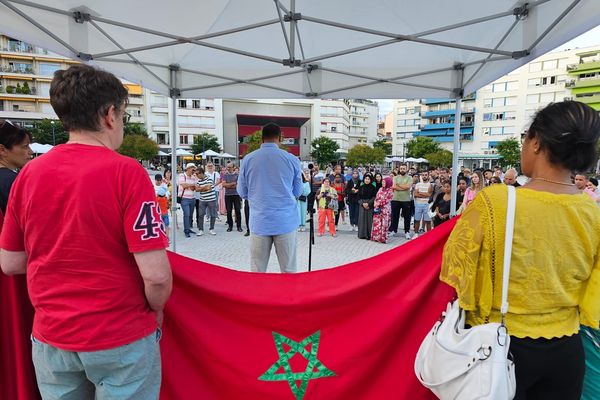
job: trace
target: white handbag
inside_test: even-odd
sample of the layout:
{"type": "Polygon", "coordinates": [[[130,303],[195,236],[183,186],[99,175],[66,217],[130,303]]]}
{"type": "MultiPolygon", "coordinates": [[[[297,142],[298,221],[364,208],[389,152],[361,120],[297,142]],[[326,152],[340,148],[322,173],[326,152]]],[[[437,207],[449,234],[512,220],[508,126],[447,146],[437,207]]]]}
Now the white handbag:
{"type": "Polygon", "coordinates": [[[477,399],[510,400],[514,398],[516,389],[514,362],[509,358],[510,337],[505,324],[505,316],[508,310],[507,300],[514,228],[514,221],[516,201],[515,188],[508,185],[508,196],[507,219],[505,238],[503,279],[502,288],[501,323],[489,323],[465,329],[465,312],[458,306],[458,299],[450,302],[445,311],[422,342],[415,360],[415,373],[420,382],[442,400],[472,400],[477,399]]]}

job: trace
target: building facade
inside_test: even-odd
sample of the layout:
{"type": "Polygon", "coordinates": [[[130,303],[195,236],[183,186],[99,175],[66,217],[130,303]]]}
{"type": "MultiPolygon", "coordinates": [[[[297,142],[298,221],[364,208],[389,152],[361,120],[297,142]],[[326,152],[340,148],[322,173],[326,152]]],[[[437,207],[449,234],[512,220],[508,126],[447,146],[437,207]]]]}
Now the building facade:
{"type": "MultiPolygon", "coordinates": [[[[78,62],[31,45],[25,42],[8,37],[0,35],[0,118],[13,121],[27,128],[31,128],[36,121],[47,119],[58,119],[50,103],[49,96],[50,85],[55,71],[65,69],[78,62]]],[[[129,104],[126,111],[132,115],[131,122],[143,123],[146,119],[144,108],[145,102],[141,86],[129,83],[124,81],[124,86],[129,90],[129,104]]]]}
{"type": "MultiPolygon", "coordinates": [[[[585,102],[598,109],[600,105],[600,48],[589,48],[548,53],[496,80],[463,99],[462,106],[459,159],[461,164],[468,167],[489,167],[495,164],[498,157],[496,147],[501,141],[511,138],[520,139],[530,124],[536,112],[551,102],[558,102],[567,99],[574,99],[585,102]]],[[[394,108],[394,120],[393,151],[395,156],[403,156],[406,142],[412,138],[420,136],[430,137],[444,148],[453,150],[455,103],[452,99],[421,99],[419,100],[398,100],[394,108]]]]}
{"type": "Polygon", "coordinates": [[[566,85],[570,89],[574,99],[586,103],[598,111],[600,111],[600,49],[593,49],[593,50],[577,53],[578,62],[573,64],[567,65],[567,71],[570,78],[566,85]]]}

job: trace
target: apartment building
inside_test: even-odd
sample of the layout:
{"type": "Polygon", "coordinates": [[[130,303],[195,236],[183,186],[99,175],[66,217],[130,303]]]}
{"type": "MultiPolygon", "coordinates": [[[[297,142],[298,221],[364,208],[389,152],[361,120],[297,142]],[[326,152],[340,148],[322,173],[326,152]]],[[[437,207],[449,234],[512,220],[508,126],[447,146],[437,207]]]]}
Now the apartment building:
{"type": "MultiPolygon", "coordinates": [[[[529,125],[535,112],[549,103],[574,98],[594,106],[600,106],[600,48],[559,51],[546,54],[496,80],[463,99],[462,106],[459,159],[461,164],[470,167],[489,167],[495,164],[498,157],[496,147],[501,141],[512,137],[520,139],[529,125]]],[[[398,100],[394,108],[394,124],[393,147],[394,155],[402,156],[406,141],[414,137],[423,136],[430,137],[444,148],[452,150],[454,129],[455,101],[450,99],[422,99],[418,100],[398,100]]]]}
{"type": "Polygon", "coordinates": [[[379,139],[378,134],[378,104],[371,100],[358,100],[354,99],[349,101],[349,120],[350,124],[348,136],[349,148],[359,144],[371,144],[379,139]]]}
{"type": "Polygon", "coordinates": [[[568,74],[571,79],[566,83],[566,87],[570,89],[574,99],[586,103],[596,110],[600,111],[600,48],[587,51],[576,53],[578,59],[577,63],[567,65],[567,70],[568,74]]]}
{"type": "MultiPolygon", "coordinates": [[[[194,142],[194,137],[204,133],[215,135],[223,144],[222,129],[216,128],[223,125],[218,123],[217,114],[215,103],[221,109],[219,101],[211,99],[176,99],[178,144],[178,148],[189,149],[194,142]]],[[[144,121],[149,137],[156,141],[162,151],[170,152],[171,147],[170,136],[173,126],[172,99],[161,94],[144,88],[144,108],[146,117],[144,121]]]]}
{"type": "MultiPolygon", "coordinates": [[[[32,127],[35,121],[46,119],[58,119],[50,104],[49,95],[50,85],[54,72],[61,69],[65,69],[78,62],[18,40],[0,34],[0,118],[7,119],[20,124],[25,127],[32,127]]],[[[129,103],[127,110],[132,116],[131,122],[143,123],[145,120],[143,92],[141,86],[129,83],[124,81],[124,86],[129,90],[129,103]]]]}

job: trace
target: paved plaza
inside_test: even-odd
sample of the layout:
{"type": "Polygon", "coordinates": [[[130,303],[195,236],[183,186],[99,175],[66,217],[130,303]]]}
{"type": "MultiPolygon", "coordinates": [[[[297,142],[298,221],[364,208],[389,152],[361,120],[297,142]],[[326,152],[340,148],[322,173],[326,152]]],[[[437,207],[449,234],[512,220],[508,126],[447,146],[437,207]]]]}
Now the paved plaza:
{"type": "MultiPolygon", "coordinates": [[[[250,271],[250,237],[245,237],[243,232],[237,232],[234,227],[233,232],[226,232],[226,216],[220,216],[215,225],[216,236],[208,235],[209,224],[205,222],[205,234],[200,237],[193,235],[189,239],[184,236],[181,210],[178,210],[178,224],[176,249],[178,253],[188,257],[221,266],[243,271],[250,271]]],[[[313,248],[312,269],[315,270],[334,267],[370,257],[405,243],[404,234],[400,237],[390,237],[389,243],[383,244],[357,238],[357,232],[352,232],[349,224],[343,224],[340,220],[337,237],[331,237],[327,234],[322,237],[318,237],[315,231],[315,244],[313,248]]],[[[308,251],[309,233],[307,224],[307,232],[298,232],[297,255],[299,273],[308,270],[308,251]]],[[[273,248],[268,267],[268,272],[279,272],[276,254],[273,248]]],[[[196,225],[193,230],[198,231],[196,225]]]]}

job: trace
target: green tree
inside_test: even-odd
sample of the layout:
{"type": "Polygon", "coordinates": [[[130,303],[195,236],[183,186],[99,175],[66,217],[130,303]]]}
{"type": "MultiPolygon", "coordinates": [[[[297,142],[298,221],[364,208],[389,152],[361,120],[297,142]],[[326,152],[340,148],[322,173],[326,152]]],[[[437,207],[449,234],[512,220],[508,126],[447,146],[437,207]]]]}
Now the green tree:
{"type": "Polygon", "coordinates": [[[440,144],[435,142],[430,137],[419,136],[411,140],[406,143],[406,149],[407,157],[420,158],[424,158],[428,154],[435,153],[441,149],[440,144]]]}
{"type": "Polygon", "coordinates": [[[428,161],[431,167],[450,167],[452,164],[452,159],[453,153],[450,151],[445,149],[441,149],[436,152],[427,154],[425,157],[428,161]]]}
{"type": "Polygon", "coordinates": [[[157,156],[159,148],[156,142],[142,135],[128,135],[124,137],[123,142],[121,146],[118,150],[119,153],[133,158],[137,160],[152,160],[157,156]]]}
{"type": "Polygon", "coordinates": [[[316,161],[318,165],[326,165],[331,163],[337,160],[338,156],[337,152],[339,149],[339,145],[333,140],[325,136],[321,136],[311,141],[313,142],[311,144],[312,150],[310,154],[316,161]]]}
{"type": "Polygon", "coordinates": [[[201,154],[203,151],[212,150],[219,153],[221,152],[221,148],[219,144],[218,138],[214,135],[210,134],[207,132],[203,132],[199,135],[193,137],[193,143],[191,146],[192,153],[197,154],[201,154]]]}
{"type": "Polygon", "coordinates": [[[498,154],[500,158],[497,163],[503,167],[510,166],[515,167],[519,166],[520,162],[520,145],[519,141],[515,138],[511,138],[502,141],[496,146],[498,154]]]}
{"type": "Polygon", "coordinates": [[[374,148],[364,144],[362,145],[357,145],[351,148],[348,153],[348,157],[346,163],[349,166],[356,167],[360,165],[381,164],[384,160],[386,155],[383,149],[379,148],[374,148]]]}
{"type": "Polygon", "coordinates": [[[33,128],[30,130],[33,137],[33,141],[42,144],[61,144],[68,141],[68,134],[65,130],[60,120],[43,119],[43,120],[35,122],[33,128]],[[53,138],[53,129],[54,131],[54,141],[53,138]]]}
{"type": "Polygon", "coordinates": [[[140,135],[138,136],[148,137],[148,133],[147,132],[144,124],[140,123],[126,123],[124,126],[124,136],[133,135],[140,135]]]}
{"type": "Polygon", "coordinates": [[[392,143],[386,142],[385,140],[381,139],[374,142],[373,143],[373,148],[378,148],[382,149],[385,155],[391,155],[392,153],[392,143]]]}

